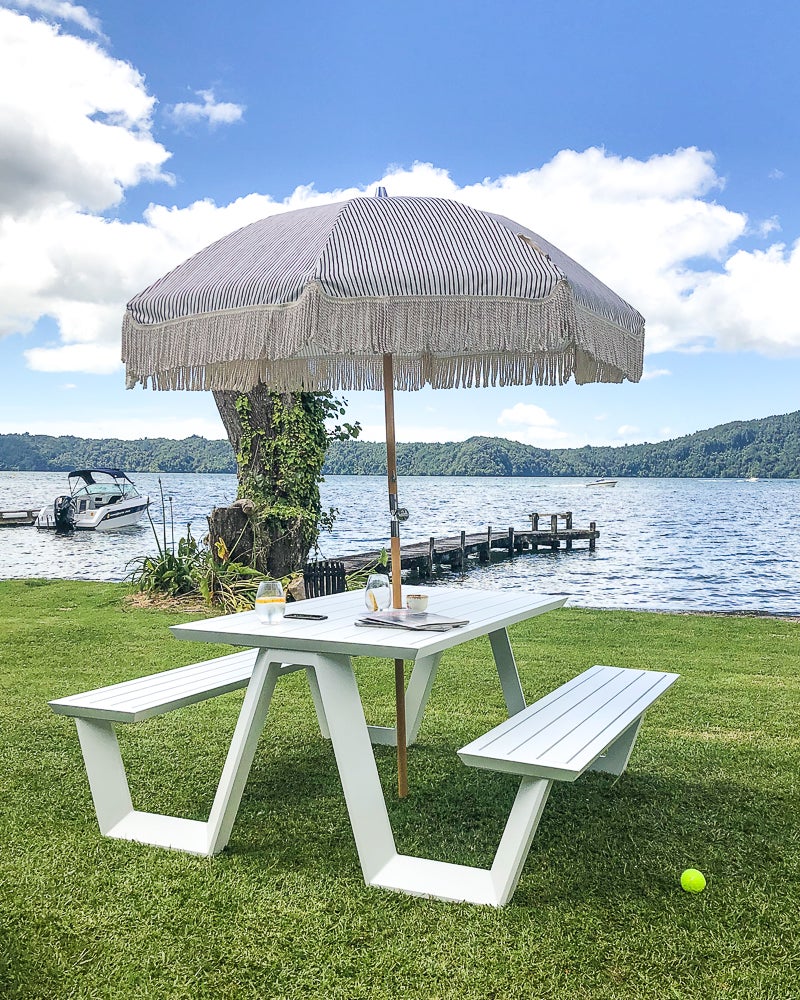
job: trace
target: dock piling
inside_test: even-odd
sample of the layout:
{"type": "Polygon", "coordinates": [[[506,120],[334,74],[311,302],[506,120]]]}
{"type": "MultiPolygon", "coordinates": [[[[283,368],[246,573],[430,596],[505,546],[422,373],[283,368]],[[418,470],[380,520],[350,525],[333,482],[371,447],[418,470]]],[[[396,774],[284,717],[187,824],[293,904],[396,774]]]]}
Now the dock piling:
{"type": "MultiPolygon", "coordinates": [[[[537,525],[536,529],[517,529],[510,525],[505,533],[495,536],[491,524],[482,532],[468,533],[465,529],[453,537],[436,539],[433,535],[426,541],[403,545],[401,551],[401,568],[423,578],[432,578],[444,568],[466,574],[470,565],[470,556],[476,556],[481,565],[491,562],[493,547],[512,557],[527,552],[538,552],[540,548],[558,552],[563,542],[567,551],[572,551],[574,540],[588,540],[589,551],[594,551],[599,534],[595,521],[590,522],[588,529],[574,528],[572,512],[540,515],[547,520],[540,526],[540,516],[537,512],[529,515],[532,525],[537,525]],[[565,525],[559,529],[559,521],[563,521],[565,525]]],[[[371,564],[380,556],[380,552],[369,552],[342,558],[349,574],[371,564]]]]}

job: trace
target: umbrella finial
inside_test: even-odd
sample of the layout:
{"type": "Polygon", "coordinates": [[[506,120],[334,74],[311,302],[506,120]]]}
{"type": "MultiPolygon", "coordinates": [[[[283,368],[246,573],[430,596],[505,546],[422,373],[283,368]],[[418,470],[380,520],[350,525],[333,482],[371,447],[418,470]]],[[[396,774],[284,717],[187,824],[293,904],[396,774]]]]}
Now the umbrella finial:
{"type": "Polygon", "coordinates": [[[384,186],[378,186],[375,192],[374,197],[379,198],[388,198],[389,196],[387,190],[384,186]]]}

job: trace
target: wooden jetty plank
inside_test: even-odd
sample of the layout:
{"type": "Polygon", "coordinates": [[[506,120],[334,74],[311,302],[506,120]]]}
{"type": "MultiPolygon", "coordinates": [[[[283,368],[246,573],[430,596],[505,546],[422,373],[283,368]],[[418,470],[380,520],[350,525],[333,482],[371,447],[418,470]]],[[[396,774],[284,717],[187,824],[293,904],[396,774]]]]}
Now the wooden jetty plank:
{"type": "MultiPolygon", "coordinates": [[[[590,551],[594,551],[596,540],[599,536],[595,522],[590,522],[588,530],[573,528],[572,512],[545,516],[550,522],[550,529],[517,529],[510,526],[506,534],[496,534],[490,525],[485,532],[468,533],[462,530],[459,536],[436,539],[432,536],[425,542],[412,542],[401,546],[401,569],[412,571],[423,577],[432,576],[437,567],[448,567],[453,570],[465,571],[469,565],[469,557],[474,556],[482,563],[489,562],[492,552],[505,551],[510,557],[518,553],[536,553],[541,545],[556,552],[563,543],[571,551],[573,541],[588,541],[590,551]],[[563,528],[557,527],[560,520],[566,522],[563,528]]],[[[378,551],[343,557],[347,574],[378,560],[378,551]]],[[[539,514],[530,514],[531,523],[538,526],[539,514]]]]}
{"type": "Polygon", "coordinates": [[[17,509],[19,510],[0,511],[0,526],[29,526],[34,524],[38,512],[30,509],[17,509]]]}

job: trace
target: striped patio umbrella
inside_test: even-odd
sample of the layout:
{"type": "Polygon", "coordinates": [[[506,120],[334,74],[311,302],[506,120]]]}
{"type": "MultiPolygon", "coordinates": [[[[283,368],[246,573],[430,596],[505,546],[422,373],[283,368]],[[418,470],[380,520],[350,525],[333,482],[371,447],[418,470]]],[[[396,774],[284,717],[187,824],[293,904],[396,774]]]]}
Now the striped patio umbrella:
{"type": "MultiPolygon", "coordinates": [[[[442,198],[387,197],[381,188],[378,197],[366,197],[274,215],[231,233],[192,257],[128,302],[121,342],[127,385],[169,389],[245,391],[260,383],[277,391],[383,389],[385,401],[394,607],[401,607],[400,543],[394,432],[393,389],[545,384],[638,381],[643,369],[644,317],[566,254],[530,230],[506,218],[442,198]]],[[[400,792],[406,794],[403,661],[396,663],[400,792]]]]}

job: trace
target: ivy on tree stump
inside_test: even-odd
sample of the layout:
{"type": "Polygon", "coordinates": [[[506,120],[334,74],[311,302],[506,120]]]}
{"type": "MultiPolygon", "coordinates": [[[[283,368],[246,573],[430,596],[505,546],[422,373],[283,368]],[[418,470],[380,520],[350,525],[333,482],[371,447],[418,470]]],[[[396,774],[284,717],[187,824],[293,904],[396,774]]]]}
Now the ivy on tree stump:
{"type": "Polygon", "coordinates": [[[260,385],[245,392],[215,391],[214,398],[236,456],[239,483],[236,503],[229,507],[214,509],[208,519],[212,547],[221,537],[231,559],[247,564],[272,577],[281,577],[300,568],[317,542],[320,530],[332,526],[337,511],[322,509],[319,489],[326,450],[330,440],[358,437],[359,424],[342,424],[328,431],[326,419],[344,415],[344,403],[328,393],[275,393],[260,385]]]}

